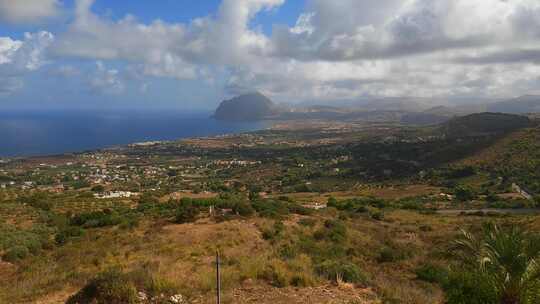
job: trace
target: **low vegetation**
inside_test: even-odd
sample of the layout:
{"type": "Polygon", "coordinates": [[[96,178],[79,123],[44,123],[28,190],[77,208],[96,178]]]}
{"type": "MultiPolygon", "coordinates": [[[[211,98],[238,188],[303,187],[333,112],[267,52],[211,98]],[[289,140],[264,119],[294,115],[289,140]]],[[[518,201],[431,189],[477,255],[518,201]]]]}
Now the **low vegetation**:
{"type": "MultiPolygon", "coordinates": [[[[375,129],[280,131],[272,130],[232,137],[224,137],[123,148],[114,151],[82,154],[70,165],[29,164],[30,160],[17,160],[1,165],[0,184],[8,183],[0,191],[0,303],[214,303],[215,290],[215,252],[220,251],[223,303],[250,303],[264,299],[265,303],[302,303],[310,299],[315,303],[401,303],[520,303],[538,303],[540,291],[538,261],[540,249],[537,176],[540,156],[536,151],[538,131],[533,122],[506,117],[501,129],[486,129],[485,124],[468,121],[458,128],[453,121],[443,128],[387,126],[375,129]]],[[[498,119],[489,113],[484,119],[498,119]]]]}

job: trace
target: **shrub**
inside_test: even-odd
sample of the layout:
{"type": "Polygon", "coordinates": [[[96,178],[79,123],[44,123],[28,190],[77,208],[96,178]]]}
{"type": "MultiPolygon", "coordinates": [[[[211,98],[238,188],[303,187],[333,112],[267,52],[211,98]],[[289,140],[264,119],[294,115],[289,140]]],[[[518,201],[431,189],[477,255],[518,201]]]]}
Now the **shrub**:
{"type": "Polygon", "coordinates": [[[275,239],[282,234],[282,233],[285,228],[284,224],[280,221],[276,221],[271,229],[265,229],[262,231],[262,235],[263,239],[267,240],[271,240],[275,239]]]}
{"type": "Polygon", "coordinates": [[[314,233],[314,238],[318,240],[329,240],[336,243],[340,243],[346,240],[347,236],[347,229],[343,222],[338,220],[326,220],[324,224],[324,228],[320,229],[314,233]]]}
{"type": "Polygon", "coordinates": [[[131,282],[140,289],[144,290],[145,293],[150,297],[158,297],[161,295],[166,295],[168,296],[178,294],[179,289],[177,285],[157,275],[153,274],[147,269],[136,271],[129,274],[127,276],[131,282]]]}
{"type": "Polygon", "coordinates": [[[184,223],[188,223],[196,221],[197,217],[198,216],[200,212],[199,208],[195,206],[190,202],[185,202],[179,206],[176,212],[175,222],[180,224],[184,223]]]}
{"type": "Polygon", "coordinates": [[[264,279],[274,286],[281,288],[289,286],[293,277],[287,268],[285,263],[281,261],[277,260],[273,260],[265,269],[262,275],[264,279]]]}
{"type": "Polygon", "coordinates": [[[366,276],[357,265],[350,262],[343,261],[343,262],[332,260],[328,260],[316,266],[316,270],[319,275],[327,279],[331,280],[336,281],[339,276],[343,281],[358,284],[366,284],[368,280],[366,276]]]}
{"type": "Polygon", "coordinates": [[[462,202],[467,201],[473,200],[475,198],[475,194],[473,190],[467,187],[463,186],[457,186],[454,191],[457,200],[462,202]]]}
{"type": "Polygon", "coordinates": [[[22,259],[26,258],[29,254],[29,251],[27,247],[23,246],[15,246],[9,249],[8,249],[6,253],[4,254],[3,259],[8,262],[15,262],[22,259]]]}
{"type": "Polygon", "coordinates": [[[291,203],[287,206],[288,208],[290,213],[292,213],[302,215],[309,215],[313,214],[313,210],[300,205],[295,203],[291,203]]]}
{"type": "Polygon", "coordinates": [[[406,259],[410,257],[411,253],[406,251],[405,249],[401,248],[386,246],[380,250],[377,260],[379,263],[394,262],[406,259]]]}
{"type": "Polygon", "coordinates": [[[137,295],[137,291],[133,283],[129,280],[127,276],[118,269],[114,268],[101,273],[93,279],[76,294],[69,298],[66,304],[87,304],[94,303],[127,304],[133,304],[138,303],[137,295]]]}
{"type": "Polygon", "coordinates": [[[442,286],[445,291],[448,304],[476,304],[499,303],[497,294],[496,294],[495,289],[491,288],[490,284],[490,280],[486,278],[480,273],[458,270],[454,270],[449,273],[447,282],[442,286]]]}
{"type": "Polygon", "coordinates": [[[232,208],[234,212],[241,216],[250,216],[254,214],[255,212],[254,208],[247,202],[239,202],[235,204],[234,204],[233,208],[232,208]]]}
{"type": "Polygon", "coordinates": [[[417,279],[428,282],[433,283],[445,284],[448,278],[448,272],[445,268],[431,264],[424,264],[415,270],[415,272],[417,279]]]}
{"type": "Polygon", "coordinates": [[[70,224],[74,226],[82,226],[86,228],[94,228],[101,227],[112,226],[120,224],[122,218],[117,212],[107,209],[104,210],[79,214],[70,219],[70,224]]]}
{"type": "Polygon", "coordinates": [[[337,199],[335,197],[331,196],[330,196],[327,201],[327,206],[330,207],[336,207],[338,203],[337,199]]]}
{"type": "Polygon", "coordinates": [[[279,249],[279,253],[282,258],[289,259],[296,257],[298,253],[298,248],[290,244],[283,244],[279,249]]]}
{"type": "Polygon", "coordinates": [[[37,254],[42,248],[42,242],[38,239],[30,239],[28,240],[27,240],[25,245],[30,253],[33,254],[37,254]]]}
{"type": "Polygon", "coordinates": [[[71,226],[64,229],[59,232],[55,235],[55,242],[60,245],[66,244],[68,240],[73,237],[77,237],[82,236],[85,232],[83,228],[79,227],[75,227],[71,226]]]}
{"type": "Polygon", "coordinates": [[[289,210],[287,207],[286,203],[270,200],[257,200],[253,202],[253,208],[258,212],[261,217],[275,218],[279,218],[285,215],[289,215],[289,210]]]}

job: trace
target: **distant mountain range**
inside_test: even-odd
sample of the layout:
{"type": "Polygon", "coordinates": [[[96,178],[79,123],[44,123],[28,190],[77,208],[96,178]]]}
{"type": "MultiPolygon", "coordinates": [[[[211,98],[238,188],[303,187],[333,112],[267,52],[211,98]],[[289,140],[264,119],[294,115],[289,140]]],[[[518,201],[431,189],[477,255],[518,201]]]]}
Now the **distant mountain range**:
{"type": "Polygon", "coordinates": [[[526,95],[517,98],[505,101],[495,103],[487,105],[487,110],[491,112],[511,113],[516,114],[536,113],[540,113],[540,96],[536,95],[526,95]]]}
{"type": "Polygon", "coordinates": [[[254,121],[267,119],[280,120],[309,119],[317,119],[371,121],[384,121],[423,125],[436,124],[447,121],[454,117],[476,113],[487,112],[517,114],[540,113],[540,96],[534,95],[528,95],[509,100],[486,103],[472,102],[468,104],[463,102],[458,105],[452,105],[444,101],[437,101],[426,98],[414,98],[410,97],[398,98],[382,98],[345,103],[339,102],[335,105],[315,105],[304,104],[300,106],[290,106],[278,105],[259,92],[254,92],[223,101],[215,111],[214,119],[230,121],[254,121]]]}

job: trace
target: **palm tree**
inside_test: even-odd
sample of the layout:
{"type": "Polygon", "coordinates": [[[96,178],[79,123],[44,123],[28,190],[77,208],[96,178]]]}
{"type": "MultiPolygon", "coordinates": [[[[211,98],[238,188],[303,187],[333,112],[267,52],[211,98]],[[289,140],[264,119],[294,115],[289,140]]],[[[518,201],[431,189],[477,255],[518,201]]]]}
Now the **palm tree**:
{"type": "Polygon", "coordinates": [[[527,304],[540,303],[540,239],[539,235],[532,234],[517,226],[513,226],[503,229],[496,225],[485,225],[483,238],[478,238],[469,232],[463,231],[461,236],[455,243],[457,249],[455,253],[466,269],[479,273],[486,280],[497,296],[500,304],[527,304]]]}

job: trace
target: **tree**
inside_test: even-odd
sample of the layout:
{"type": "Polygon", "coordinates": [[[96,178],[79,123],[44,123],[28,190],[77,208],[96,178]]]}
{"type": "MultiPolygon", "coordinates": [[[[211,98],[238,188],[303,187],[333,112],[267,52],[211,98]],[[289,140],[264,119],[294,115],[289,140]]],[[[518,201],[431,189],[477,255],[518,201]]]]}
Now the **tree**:
{"type": "Polygon", "coordinates": [[[517,226],[513,226],[506,229],[503,229],[496,225],[485,225],[484,230],[484,236],[480,239],[468,232],[463,231],[462,235],[456,242],[456,255],[469,273],[479,275],[494,293],[501,304],[527,304],[540,303],[540,236],[529,233],[517,226]]]}
{"type": "Polygon", "coordinates": [[[234,212],[241,216],[245,216],[245,217],[253,215],[255,212],[254,208],[252,207],[250,203],[244,201],[240,201],[236,203],[235,203],[232,208],[234,212]]]}
{"type": "Polygon", "coordinates": [[[199,215],[200,211],[198,207],[194,205],[191,201],[186,201],[181,204],[178,208],[176,214],[175,222],[180,224],[184,223],[188,223],[196,221],[198,215],[199,215]]]}
{"type": "Polygon", "coordinates": [[[456,200],[464,202],[465,201],[469,201],[475,198],[475,195],[472,189],[469,188],[464,186],[457,186],[455,189],[456,200]]]}

